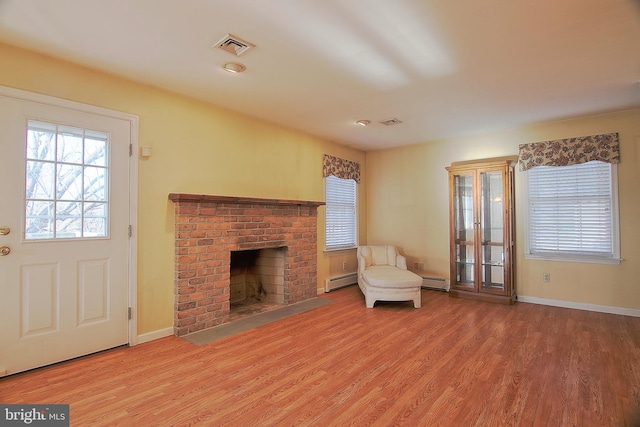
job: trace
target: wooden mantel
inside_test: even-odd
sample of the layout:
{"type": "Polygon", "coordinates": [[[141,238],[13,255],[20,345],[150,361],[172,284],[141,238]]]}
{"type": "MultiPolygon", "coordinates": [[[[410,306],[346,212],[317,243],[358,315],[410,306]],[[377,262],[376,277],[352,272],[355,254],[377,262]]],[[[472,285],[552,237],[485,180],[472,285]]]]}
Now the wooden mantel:
{"type": "Polygon", "coordinates": [[[269,199],[245,197],[228,196],[208,195],[177,193],[170,193],[168,197],[170,201],[177,202],[214,203],[260,204],[263,205],[285,205],[308,206],[318,206],[325,205],[325,202],[315,201],[294,200],[278,199],[269,199]]]}

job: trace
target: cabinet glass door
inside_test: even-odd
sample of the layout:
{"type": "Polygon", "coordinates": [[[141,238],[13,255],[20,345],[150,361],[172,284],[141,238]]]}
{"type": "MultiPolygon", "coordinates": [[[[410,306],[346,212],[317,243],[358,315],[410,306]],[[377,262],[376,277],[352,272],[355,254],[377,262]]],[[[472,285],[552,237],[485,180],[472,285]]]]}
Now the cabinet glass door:
{"type": "Polygon", "coordinates": [[[481,276],[481,290],[486,291],[503,293],[505,288],[504,260],[504,242],[503,175],[501,171],[481,171],[480,176],[480,238],[481,276]]]}
{"type": "Polygon", "coordinates": [[[475,287],[475,273],[474,268],[475,264],[474,251],[475,238],[474,233],[474,173],[455,175],[453,179],[453,220],[455,248],[454,250],[455,268],[455,284],[475,287]]]}

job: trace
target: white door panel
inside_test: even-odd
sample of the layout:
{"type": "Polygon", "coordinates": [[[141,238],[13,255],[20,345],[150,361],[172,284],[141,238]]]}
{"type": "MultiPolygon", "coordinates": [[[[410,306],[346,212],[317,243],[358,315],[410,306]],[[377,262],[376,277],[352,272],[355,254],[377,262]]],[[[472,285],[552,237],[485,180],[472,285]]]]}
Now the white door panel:
{"type": "MultiPolygon", "coordinates": [[[[128,343],[129,269],[129,146],[131,138],[131,125],[129,121],[17,99],[0,95],[0,142],[2,150],[0,157],[0,226],[9,227],[10,233],[0,236],[0,245],[10,248],[10,253],[0,257],[0,372],[10,374],[72,358],[128,343]],[[65,238],[40,240],[25,237],[25,224],[27,152],[26,145],[28,120],[101,132],[108,136],[106,146],[106,203],[106,232],[104,237],[84,237],[85,224],[81,226],[80,237],[68,237],[69,233],[58,233],[65,238]]],[[[70,169],[87,170],[91,166],[56,163],[41,163],[54,170],[70,169]]],[[[84,208],[90,201],[84,203],[84,194],[76,204],[84,209],[78,218],[89,223],[92,219],[84,208]]],[[[64,223],[64,216],[57,209],[53,220],[43,221],[56,227],[64,223]]],[[[71,202],[57,200],[49,203],[57,208],[71,202]]],[[[62,179],[63,173],[57,173],[53,186],[62,179]]],[[[89,178],[85,177],[79,180],[81,187],[89,178]]]]}

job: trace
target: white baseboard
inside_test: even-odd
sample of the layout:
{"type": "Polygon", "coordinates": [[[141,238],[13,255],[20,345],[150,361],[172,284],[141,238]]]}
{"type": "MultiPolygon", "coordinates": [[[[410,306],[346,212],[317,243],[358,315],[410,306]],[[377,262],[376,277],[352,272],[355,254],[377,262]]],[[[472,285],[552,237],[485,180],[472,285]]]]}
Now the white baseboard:
{"type": "Polygon", "coordinates": [[[174,327],[169,327],[159,330],[153,331],[137,336],[137,344],[141,344],[147,342],[173,335],[174,333],[174,327]]]}
{"type": "Polygon", "coordinates": [[[636,317],[640,317],[640,310],[627,308],[591,304],[560,300],[557,300],[542,298],[517,295],[517,301],[521,302],[568,308],[612,314],[636,317]]]}

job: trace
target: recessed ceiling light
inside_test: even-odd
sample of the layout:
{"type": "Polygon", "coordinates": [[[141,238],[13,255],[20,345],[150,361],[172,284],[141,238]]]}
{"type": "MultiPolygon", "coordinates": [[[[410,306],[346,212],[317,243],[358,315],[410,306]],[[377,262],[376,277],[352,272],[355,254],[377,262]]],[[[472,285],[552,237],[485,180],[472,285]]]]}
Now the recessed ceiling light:
{"type": "Polygon", "coordinates": [[[359,120],[355,122],[357,123],[356,124],[363,126],[366,126],[371,123],[370,120],[359,120]]]}
{"type": "Polygon", "coordinates": [[[243,64],[234,62],[224,63],[223,68],[224,70],[231,73],[240,73],[246,70],[246,68],[243,64]]]}
{"type": "Polygon", "coordinates": [[[391,118],[391,119],[380,121],[380,123],[384,125],[389,126],[395,125],[403,123],[402,121],[396,118],[391,118]]]}

